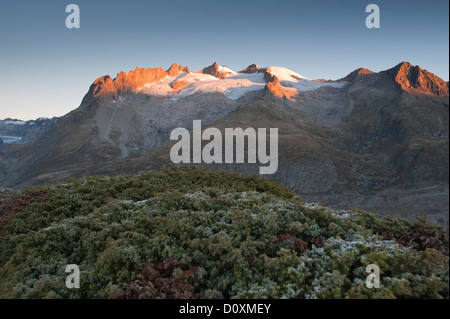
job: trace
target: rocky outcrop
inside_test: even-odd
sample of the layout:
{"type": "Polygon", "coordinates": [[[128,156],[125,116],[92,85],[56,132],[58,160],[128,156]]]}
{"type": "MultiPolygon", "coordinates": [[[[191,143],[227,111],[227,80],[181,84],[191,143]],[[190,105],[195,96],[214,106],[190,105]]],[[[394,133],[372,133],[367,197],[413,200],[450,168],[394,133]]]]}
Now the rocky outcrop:
{"type": "MultiPolygon", "coordinates": [[[[253,64],[244,69],[239,72],[241,73],[256,73],[261,72],[260,68],[255,64],[253,64]]],[[[264,70],[265,72],[265,69],[264,70]]]]}
{"type": "Polygon", "coordinates": [[[93,84],[91,86],[87,95],[88,96],[93,96],[93,97],[109,95],[113,95],[117,93],[116,90],[113,80],[109,75],[107,75],[99,78],[95,80],[93,84]]]}
{"type": "Polygon", "coordinates": [[[394,80],[402,90],[405,90],[411,93],[421,93],[430,95],[445,96],[449,96],[449,88],[448,83],[435,75],[423,69],[418,66],[414,66],[407,62],[402,62],[393,68],[384,72],[394,80]]]}
{"type": "Polygon", "coordinates": [[[220,79],[224,79],[227,75],[232,74],[231,72],[225,72],[221,71],[219,65],[215,61],[211,66],[204,68],[201,72],[201,73],[206,74],[208,74],[216,77],[220,79]]]}
{"type": "Polygon", "coordinates": [[[145,84],[157,82],[164,78],[168,75],[166,71],[160,67],[152,69],[137,68],[133,71],[130,71],[128,74],[124,72],[120,72],[115,80],[113,81],[117,91],[133,91],[141,87],[145,84]]]}
{"type": "Polygon", "coordinates": [[[191,83],[188,83],[190,82],[180,80],[178,81],[173,82],[170,84],[172,88],[174,91],[178,91],[182,89],[191,83]]]}
{"type": "Polygon", "coordinates": [[[175,76],[178,74],[183,71],[189,73],[191,73],[190,69],[187,67],[180,66],[176,63],[175,63],[166,71],[168,75],[168,76],[173,77],[171,76],[175,76]]]}
{"type": "Polygon", "coordinates": [[[131,92],[143,87],[145,84],[149,84],[157,82],[168,76],[173,76],[182,71],[190,72],[189,68],[177,65],[175,62],[166,72],[162,67],[154,68],[137,68],[133,71],[128,72],[128,73],[121,71],[114,80],[108,75],[99,78],[92,84],[88,94],[94,97],[109,96],[115,96],[118,94],[125,92],[131,92]]]}
{"type": "Polygon", "coordinates": [[[214,62],[211,66],[204,68],[201,73],[206,74],[213,75],[211,76],[219,77],[219,72],[220,74],[219,68],[219,64],[218,66],[217,62],[214,62]]]}
{"type": "Polygon", "coordinates": [[[278,78],[274,75],[273,75],[266,71],[265,74],[265,78],[268,83],[267,84],[265,90],[271,94],[277,97],[282,99],[286,99],[291,101],[295,101],[294,96],[297,95],[297,91],[295,89],[291,89],[283,87],[280,82],[278,78]]]}

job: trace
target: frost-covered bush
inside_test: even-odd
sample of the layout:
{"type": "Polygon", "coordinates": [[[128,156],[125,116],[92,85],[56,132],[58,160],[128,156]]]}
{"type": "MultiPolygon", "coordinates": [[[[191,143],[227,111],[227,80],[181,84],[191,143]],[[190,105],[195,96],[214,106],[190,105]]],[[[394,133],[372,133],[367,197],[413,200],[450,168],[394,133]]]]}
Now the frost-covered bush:
{"type": "Polygon", "coordinates": [[[372,214],[358,211],[333,211],[319,205],[305,204],[286,189],[258,177],[248,177],[199,169],[180,169],[135,176],[95,177],[67,181],[66,183],[27,189],[0,202],[0,293],[0,297],[27,298],[111,298],[115,296],[134,296],[136,291],[147,291],[147,296],[200,296],[204,298],[449,298],[448,249],[448,231],[423,220],[413,222],[390,218],[384,220],[372,214]],[[366,267],[376,263],[381,269],[381,289],[369,289],[365,287],[366,267]],[[81,271],[81,289],[67,289],[65,267],[69,264],[78,264],[81,271]],[[167,274],[159,280],[153,265],[163,265],[169,262],[179,268],[170,270],[177,280],[171,280],[167,274]]]}

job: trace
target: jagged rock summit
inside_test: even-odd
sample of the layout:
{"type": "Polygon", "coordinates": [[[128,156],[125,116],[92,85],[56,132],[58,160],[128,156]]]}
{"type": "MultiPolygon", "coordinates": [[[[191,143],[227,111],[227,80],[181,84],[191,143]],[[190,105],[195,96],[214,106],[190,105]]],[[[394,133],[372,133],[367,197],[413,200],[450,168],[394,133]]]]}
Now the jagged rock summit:
{"type": "Polygon", "coordinates": [[[242,73],[250,73],[265,72],[266,69],[261,69],[255,64],[251,64],[251,65],[244,69],[239,72],[242,73]]]}
{"type": "Polygon", "coordinates": [[[191,70],[187,67],[182,66],[177,64],[178,63],[174,63],[166,72],[167,72],[167,76],[169,76],[171,77],[176,75],[180,73],[180,72],[184,72],[191,73],[191,70]]]}
{"type": "Polygon", "coordinates": [[[229,75],[235,74],[235,73],[225,66],[220,67],[217,62],[215,62],[210,66],[205,68],[200,72],[203,74],[207,74],[211,75],[220,79],[224,79],[225,78],[229,75]]]}
{"type": "Polygon", "coordinates": [[[174,63],[167,71],[160,67],[154,68],[137,68],[133,71],[127,73],[122,71],[118,74],[116,78],[112,79],[109,75],[103,76],[94,81],[90,88],[89,93],[95,97],[99,96],[112,95],[114,96],[123,92],[135,91],[145,85],[157,82],[167,77],[176,75],[180,72],[185,72],[190,73],[189,68],[174,63]]]}
{"type": "Polygon", "coordinates": [[[426,70],[424,70],[419,66],[414,66],[407,62],[403,62],[386,72],[391,76],[392,76],[401,89],[414,93],[421,93],[440,96],[449,96],[449,88],[447,82],[426,70]]]}

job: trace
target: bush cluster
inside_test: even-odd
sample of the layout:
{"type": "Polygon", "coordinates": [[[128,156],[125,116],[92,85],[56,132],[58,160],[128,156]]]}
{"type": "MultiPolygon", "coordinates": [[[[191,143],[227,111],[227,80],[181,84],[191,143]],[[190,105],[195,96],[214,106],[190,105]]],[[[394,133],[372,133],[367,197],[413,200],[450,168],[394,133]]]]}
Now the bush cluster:
{"type": "Polygon", "coordinates": [[[7,298],[306,298],[449,298],[448,231],[423,219],[412,222],[396,218],[382,219],[375,215],[357,210],[334,211],[320,205],[305,204],[289,190],[256,176],[244,176],[195,168],[166,170],[158,173],[109,177],[90,177],[58,184],[30,188],[0,200],[0,297],[7,298]],[[365,287],[366,267],[376,263],[381,269],[381,289],[369,289],[365,287]],[[69,264],[78,264],[81,271],[80,289],[67,289],[65,267],[69,264]]]}

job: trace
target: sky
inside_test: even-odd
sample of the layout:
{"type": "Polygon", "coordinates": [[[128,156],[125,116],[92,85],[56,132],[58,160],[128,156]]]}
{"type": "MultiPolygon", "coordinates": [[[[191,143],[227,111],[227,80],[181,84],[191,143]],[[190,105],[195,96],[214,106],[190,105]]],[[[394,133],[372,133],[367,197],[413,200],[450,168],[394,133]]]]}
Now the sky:
{"type": "Polygon", "coordinates": [[[449,0],[418,1],[414,0],[317,0],[311,1],[291,0],[166,0],[162,1],[142,0],[97,0],[41,1],[1,0],[0,5],[0,119],[11,118],[26,120],[63,115],[78,107],[93,81],[103,75],[115,76],[122,70],[127,72],[138,67],[162,67],[167,69],[174,62],[187,66],[197,72],[215,61],[234,70],[240,70],[254,63],[263,66],[283,66],[309,78],[339,79],[361,66],[376,72],[388,69],[403,61],[417,65],[449,81],[449,0]],[[380,7],[381,29],[368,29],[365,24],[367,4],[375,3],[380,7]],[[80,7],[80,29],[66,29],[66,6],[73,3],[80,7]]]}

